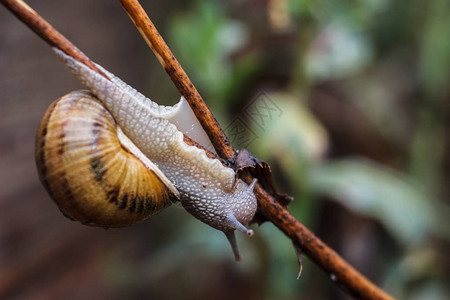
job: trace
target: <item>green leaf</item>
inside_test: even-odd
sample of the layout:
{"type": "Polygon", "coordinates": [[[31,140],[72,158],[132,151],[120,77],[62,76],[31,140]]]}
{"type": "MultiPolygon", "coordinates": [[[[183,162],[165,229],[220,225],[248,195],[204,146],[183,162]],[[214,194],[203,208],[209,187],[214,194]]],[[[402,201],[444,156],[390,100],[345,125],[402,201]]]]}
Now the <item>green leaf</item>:
{"type": "Polygon", "coordinates": [[[211,101],[222,101],[228,90],[233,83],[233,66],[229,60],[231,54],[247,42],[247,30],[241,22],[227,18],[226,11],[219,2],[213,1],[206,2],[198,2],[194,9],[183,13],[175,17],[172,22],[170,29],[171,43],[174,47],[174,52],[200,90],[204,91],[211,101]],[[178,54],[176,49],[182,49],[178,54]]]}
{"type": "Polygon", "coordinates": [[[377,219],[400,241],[406,244],[417,240],[421,238],[433,228],[433,198],[427,195],[422,191],[419,183],[413,181],[406,176],[377,164],[368,161],[353,159],[349,159],[327,163],[310,171],[310,182],[313,189],[317,194],[328,195],[348,208],[356,212],[370,216],[377,219]]]}

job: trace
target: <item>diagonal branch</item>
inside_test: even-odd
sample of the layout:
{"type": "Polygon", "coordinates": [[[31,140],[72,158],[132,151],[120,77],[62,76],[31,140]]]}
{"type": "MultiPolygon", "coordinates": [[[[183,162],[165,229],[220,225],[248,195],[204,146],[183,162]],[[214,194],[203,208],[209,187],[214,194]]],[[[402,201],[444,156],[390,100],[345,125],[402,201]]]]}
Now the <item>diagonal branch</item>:
{"type": "MultiPolygon", "coordinates": [[[[19,0],[0,0],[0,2],[8,8],[11,12],[34,32],[51,46],[57,48],[97,73],[109,80],[110,78],[99,69],[94,62],[89,59],[89,58],[45,20],[30,7],[26,3],[19,0]]],[[[184,141],[188,144],[203,149],[208,157],[214,158],[218,158],[215,154],[207,150],[201,145],[197,143],[184,134],[184,141]]],[[[225,161],[220,159],[223,165],[228,166],[225,161]]]]}
{"type": "MultiPolygon", "coordinates": [[[[393,299],[356,270],[324,243],[276,201],[274,197],[257,184],[255,191],[258,201],[258,210],[265,218],[274,224],[291,239],[296,247],[300,247],[310,258],[330,274],[331,278],[345,287],[356,297],[366,299],[393,299]]],[[[236,153],[228,141],[224,133],[202,99],[198,92],[138,2],[134,0],[119,0],[154,53],[169,75],[181,94],[185,97],[210,138],[220,157],[227,160],[234,158],[236,153]]],[[[104,76],[89,59],[21,0],[0,0],[1,3],[5,6],[36,33],[52,46],[60,49],[104,76]]],[[[250,183],[251,175],[243,175],[243,179],[250,183]]]]}
{"type": "MultiPolygon", "coordinates": [[[[370,299],[393,299],[387,294],[362,275],[335,252],[318,238],[305,226],[289,213],[286,208],[279,204],[274,197],[257,184],[254,191],[258,201],[258,210],[264,217],[275,225],[289,237],[295,245],[303,249],[306,254],[341,284],[347,287],[350,292],[359,298],[370,299]]],[[[223,132],[196,89],[160,35],[142,7],[137,0],[119,0],[141,34],[180,92],[186,99],[210,138],[220,157],[224,159],[232,159],[236,154],[223,132]]],[[[248,184],[253,179],[248,175],[244,175],[244,179],[248,184]]]]}
{"type": "Polygon", "coordinates": [[[224,159],[231,159],[235,156],[235,152],[223,131],[191,81],[169,48],[138,1],[119,0],[119,1],[153,52],[170,77],[182,96],[186,99],[203,128],[206,132],[217,152],[219,156],[224,159]]]}
{"type": "Polygon", "coordinates": [[[57,31],[46,21],[41,17],[30,7],[22,1],[18,0],[1,0],[1,3],[7,7],[12,13],[52,47],[56,47],[68,55],[72,57],[81,63],[89,67],[89,68],[107,78],[107,76],[100,71],[90,59],[86,56],[62,35],[57,31]]]}

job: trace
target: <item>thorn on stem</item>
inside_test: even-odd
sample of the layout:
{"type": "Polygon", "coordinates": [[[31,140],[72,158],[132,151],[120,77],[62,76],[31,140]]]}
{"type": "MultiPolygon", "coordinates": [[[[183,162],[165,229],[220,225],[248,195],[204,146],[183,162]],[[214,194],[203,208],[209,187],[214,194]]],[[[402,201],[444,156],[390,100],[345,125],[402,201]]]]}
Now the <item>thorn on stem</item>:
{"type": "Polygon", "coordinates": [[[300,246],[294,241],[293,240],[293,245],[296,253],[299,265],[299,272],[297,278],[298,281],[300,277],[301,277],[303,269],[303,265],[302,250],[300,246]]]}

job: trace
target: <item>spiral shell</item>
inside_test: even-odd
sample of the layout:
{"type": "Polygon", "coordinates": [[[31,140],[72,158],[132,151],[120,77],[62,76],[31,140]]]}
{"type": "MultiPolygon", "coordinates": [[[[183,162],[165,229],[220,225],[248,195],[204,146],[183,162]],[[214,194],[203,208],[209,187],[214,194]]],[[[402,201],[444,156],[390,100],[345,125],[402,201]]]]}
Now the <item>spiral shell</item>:
{"type": "Polygon", "coordinates": [[[114,119],[93,95],[86,91],[74,91],[55,101],[48,109],[43,117],[37,134],[35,159],[41,181],[62,212],[68,217],[87,225],[107,227],[117,227],[139,222],[167,207],[175,196],[168,184],[130,150],[119,137],[120,132],[114,119]]]}

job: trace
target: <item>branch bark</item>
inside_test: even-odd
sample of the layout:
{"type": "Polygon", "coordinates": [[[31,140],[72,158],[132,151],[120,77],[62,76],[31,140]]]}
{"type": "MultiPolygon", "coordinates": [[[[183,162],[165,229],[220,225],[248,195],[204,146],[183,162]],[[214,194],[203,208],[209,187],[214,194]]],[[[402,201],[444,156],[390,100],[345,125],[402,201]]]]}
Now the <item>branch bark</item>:
{"type": "MultiPolygon", "coordinates": [[[[345,286],[355,297],[366,299],[394,299],[361,274],[318,238],[305,226],[299,221],[284,207],[277,202],[274,197],[257,184],[254,191],[258,201],[258,210],[264,217],[275,225],[291,239],[295,245],[300,246],[307,255],[327,272],[333,280],[345,286]]],[[[141,34],[180,92],[186,99],[210,138],[219,156],[224,159],[231,159],[235,157],[236,153],[217,122],[192,83],[147,15],[145,11],[137,0],[119,0],[141,34]]],[[[249,184],[252,180],[251,175],[244,175],[244,180],[249,184]]]]}
{"type": "Polygon", "coordinates": [[[231,159],[235,156],[235,152],[217,121],[209,109],[193,84],[171,51],[138,1],[119,0],[119,1],[155,55],[158,60],[164,68],[182,96],[186,99],[203,128],[206,132],[214,147],[219,156],[224,159],[231,159]]]}
{"type": "MultiPolygon", "coordinates": [[[[255,194],[258,200],[258,210],[264,217],[275,225],[309,256],[313,261],[330,274],[331,279],[346,287],[349,292],[360,299],[394,299],[361,274],[318,238],[306,227],[300,222],[284,207],[278,203],[274,197],[257,184],[255,188],[255,194]]],[[[233,159],[237,154],[228,141],[223,131],[194,86],[168,47],[137,0],[119,0],[122,5],[180,92],[186,99],[208,135],[220,158],[227,160],[233,159]]],[[[0,0],[0,2],[36,33],[52,46],[56,47],[88,66],[95,71],[106,77],[87,57],[21,0],[0,0]]],[[[242,179],[248,182],[252,181],[251,175],[245,174],[242,179]]]]}
{"type": "Polygon", "coordinates": [[[87,66],[96,72],[107,78],[107,76],[101,72],[89,58],[85,55],[62,35],[57,31],[45,20],[41,17],[30,7],[22,1],[14,0],[1,0],[1,3],[6,7],[19,19],[51,46],[59,49],[68,55],[87,66]]]}

